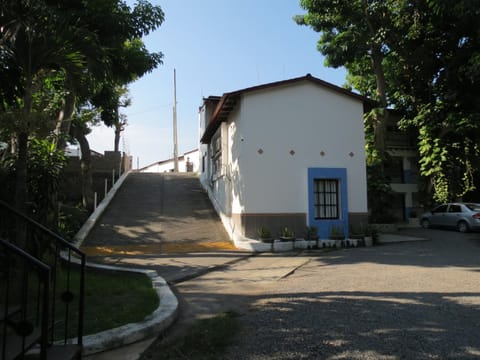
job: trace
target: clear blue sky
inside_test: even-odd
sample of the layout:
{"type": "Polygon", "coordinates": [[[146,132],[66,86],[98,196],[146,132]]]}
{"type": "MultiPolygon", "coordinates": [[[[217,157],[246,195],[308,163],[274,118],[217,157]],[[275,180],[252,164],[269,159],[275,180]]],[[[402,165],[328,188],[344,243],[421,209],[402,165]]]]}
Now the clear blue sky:
{"type": "MultiPolygon", "coordinates": [[[[202,102],[202,98],[261,84],[302,76],[308,73],[337,85],[345,83],[345,70],[328,68],[323,65],[324,59],[315,47],[320,34],[307,27],[297,25],[292,19],[293,15],[305,13],[299,6],[299,0],[162,0],[151,0],[153,4],[161,6],[165,14],[165,21],[159,29],[143,40],[150,51],[161,51],[164,55],[163,65],[130,85],[132,105],[123,112],[128,116],[128,125],[123,135],[120,147],[134,157],[134,169],[139,162],[140,167],[173,157],[172,127],[173,89],[173,68],[177,73],[177,111],[179,155],[198,147],[198,109],[202,102]]],[[[97,127],[88,138],[92,149],[101,152],[113,149],[113,130],[97,127]]],[[[129,5],[134,1],[128,0],[129,5]]]]}

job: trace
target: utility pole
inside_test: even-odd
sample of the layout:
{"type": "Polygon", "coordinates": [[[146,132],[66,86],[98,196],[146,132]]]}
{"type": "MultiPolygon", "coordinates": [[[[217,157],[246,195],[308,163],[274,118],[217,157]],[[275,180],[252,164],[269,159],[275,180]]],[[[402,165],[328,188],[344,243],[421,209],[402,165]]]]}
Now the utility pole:
{"type": "Polygon", "coordinates": [[[176,98],[176,69],[174,69],[174,94],[173,115],[173,133],[174,155],[174,171],[176,174],[179,170],[178,163],[178,149],[177,128],[177,114],[176,107],[177,103],[176,98]]]}

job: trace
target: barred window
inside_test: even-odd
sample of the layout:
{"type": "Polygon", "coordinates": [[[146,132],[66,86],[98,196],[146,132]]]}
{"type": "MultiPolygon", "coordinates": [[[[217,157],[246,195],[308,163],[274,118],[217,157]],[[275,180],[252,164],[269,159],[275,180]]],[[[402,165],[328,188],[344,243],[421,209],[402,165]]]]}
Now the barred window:
{"type": "Polygon", "coordinates": [[[340,218],[339,179],[314,179],[314,197],[315,219],[338,219],[340,218]]]}
{"type": "Polygon", "coordinates": [[[221,176],[222,162],[222,149],[221,138],[220,134],[217,134],[212,140],[211,144],[212,158],[212,165],[213,169],[212,173],[213,179],[217,178],[221,176]]]}

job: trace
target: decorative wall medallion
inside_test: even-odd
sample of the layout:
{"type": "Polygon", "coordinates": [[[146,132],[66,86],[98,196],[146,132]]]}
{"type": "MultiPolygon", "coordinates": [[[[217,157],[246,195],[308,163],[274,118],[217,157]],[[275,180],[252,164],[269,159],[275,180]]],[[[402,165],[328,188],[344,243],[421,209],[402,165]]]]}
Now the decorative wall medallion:
{"type": "Polygon", "coordinates": [[[289,154],[293,156],[295,153],[296,152],[292,149],[292,151],[291,149],[289,153],[291,153],[289,154]]]}
{"type": "Polygon", "coordinates": [[[350,152],[349,155],[350,157],[354,157],[354,153],[352,152],[350,152]]]}
{"type": "Polygon", "coordinates": [[[325,152],[323,151],[324,150],[320,151],[320,154],[322,157],[325,156],[325,152]]]}
{"type": "Polygon", "coordinates": [[[258,154],[260,154],[260,155],[264,153],[262,152],[264,152],[262,148],[260,148],[259,150],[258,148],[258,152],[257,150],[258,154]]]}

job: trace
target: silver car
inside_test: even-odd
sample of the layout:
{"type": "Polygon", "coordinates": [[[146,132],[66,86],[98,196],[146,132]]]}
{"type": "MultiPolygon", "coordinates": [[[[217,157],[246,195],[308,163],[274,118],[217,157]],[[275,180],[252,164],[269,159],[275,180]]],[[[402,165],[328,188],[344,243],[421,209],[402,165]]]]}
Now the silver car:
{"type": "Polygon", "coordinates": [[[476,203],[449,203],[438,206],[432,210],[422,215],[420,219],[420,224],[423,228],[436,227],[446,227],[455,228],[461,232],[467,232],[471,230],[476,230],[480,229],[480,204],[476,203]]]}

